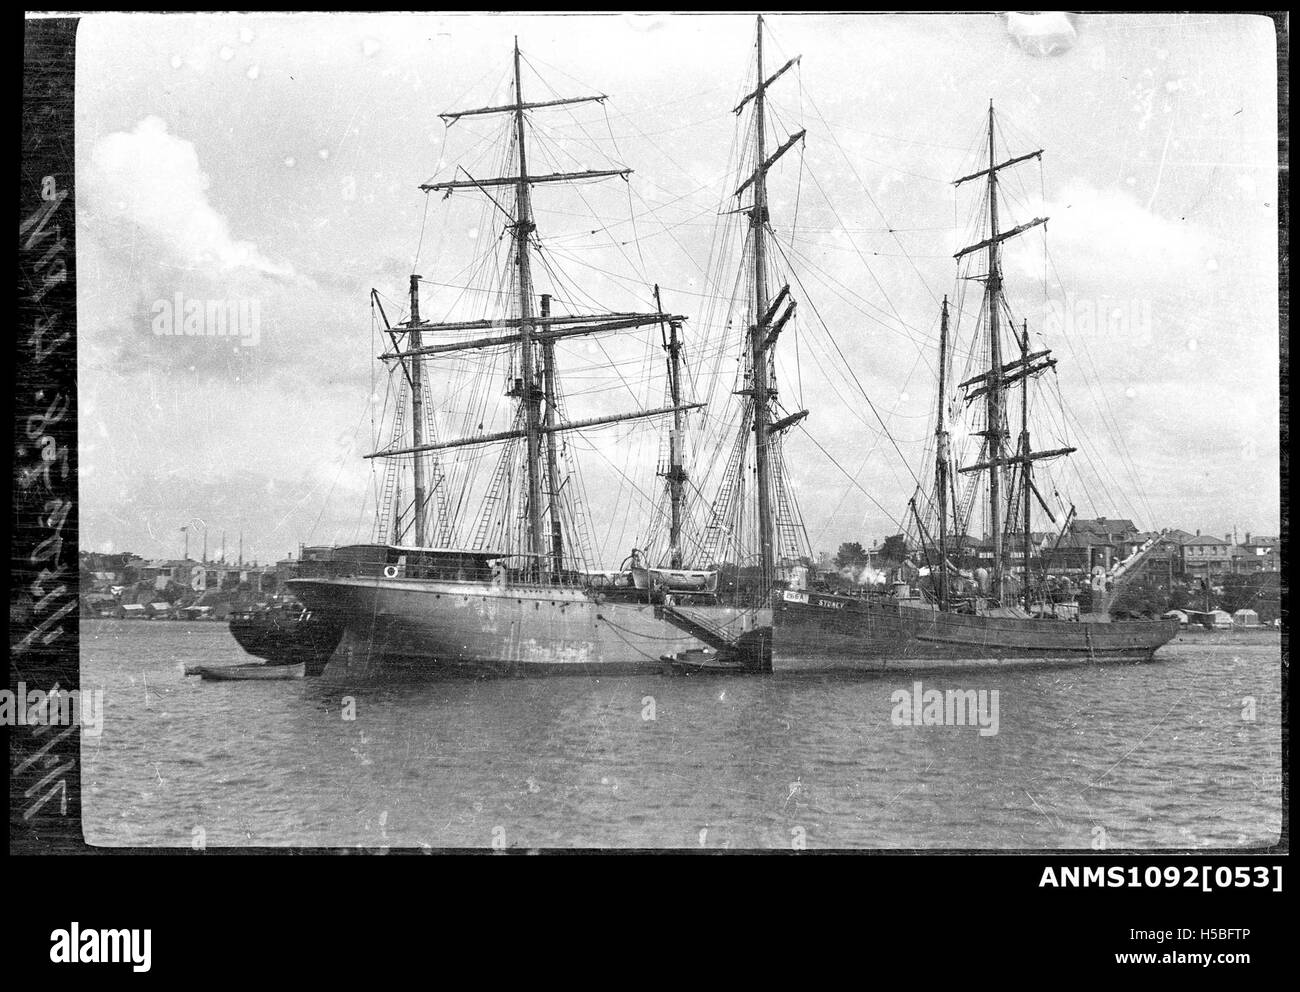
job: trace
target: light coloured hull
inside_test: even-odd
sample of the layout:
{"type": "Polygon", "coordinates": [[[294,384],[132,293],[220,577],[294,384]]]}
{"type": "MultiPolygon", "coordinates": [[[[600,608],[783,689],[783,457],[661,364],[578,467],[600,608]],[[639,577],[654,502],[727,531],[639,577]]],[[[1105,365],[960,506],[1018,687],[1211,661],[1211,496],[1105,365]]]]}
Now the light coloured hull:
{"type": "MultiPolygon", "coordinates": [[[[665,671],[665,656],[704,648],[705,644],[665,618],[657,605],[603,601],[583,590],[558,586],[514,586],[488,583],[363,577],[336,579],[294,579],[288,585],[313,613],[342,625],[344,635],[321,676],[336,681],[372,680],[450,672],[477,674],[618,674],[665,671]]],[[[720,607],[691,607],[736,637],[757,623],[770,622],[770,612],[720,607]]]]}
{"type": "Polygon", "coordinates": [[[786,593],[777,601],[774,613],[772,671],[864,672],[954,670],[1036,666],[1060,666],[1151,661],[1156,650],[1178,634],[1178,621],[1077,622],[954,614],[895,602],[812,592],[786,593]]]}

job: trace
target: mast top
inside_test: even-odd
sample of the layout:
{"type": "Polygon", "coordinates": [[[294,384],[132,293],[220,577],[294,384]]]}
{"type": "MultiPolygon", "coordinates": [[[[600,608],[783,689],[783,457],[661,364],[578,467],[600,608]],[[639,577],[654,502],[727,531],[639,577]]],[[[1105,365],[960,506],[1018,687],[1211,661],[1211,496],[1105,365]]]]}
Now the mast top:
{"type": "MultiPolygon", "coordinates": [[[[991,189],[997,181],[1000,170],[1034,159],[1041,159],[1044,149],[1039,149],[1026,154],[1013,157],[999,163],[994,163],[993,128],[993,100],[989,100],[989,163],[987,167],[954,180],[953,185],[958,186],[975,179],[986,177],[991,189]]],[[[963,248],[954,254],[954,259],[959,261],[967,254],[986,249],[992,249],[1004,241],[1017,236],[1034,227],[1046,224],[1049,218],[1037,217],[1025,223],[1006,231],[991,230],[990,237],[963,248]]],[[[995,217],[996,197],[990,200],[990,213],[995,217]]]]}
{"type": "Polygon", "coordinates": [[[521,96],[520,60],[521,56],[517,35],[514,40],[513,56],[515,87],[514,101],[507,104],[477,108],[461,111],[445,112],[438,115],[449,126],[462,117],[501,113],[520,113],[525,110],[562,106],[591,102],[603,103],[609,97],[605,94],[525,103],[521,96]]]}

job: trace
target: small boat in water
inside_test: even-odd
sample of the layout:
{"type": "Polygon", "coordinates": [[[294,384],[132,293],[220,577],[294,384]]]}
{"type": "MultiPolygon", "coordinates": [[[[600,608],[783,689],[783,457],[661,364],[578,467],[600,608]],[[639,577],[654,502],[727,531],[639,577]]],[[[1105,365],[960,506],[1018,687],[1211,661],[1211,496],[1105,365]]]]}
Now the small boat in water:
{"type": "Polygon", "coordinates": [[[240,680],[281,680],[302,679],[305,674],[305,664],[300,662],[295,664],[279,664],[251,663],[227,666],[187,666],[185,675],[199,675],[202,679],[227,681],[240,680]]]}
{"type": "Polygon", "coordinates": [[[667,665],[670,674],[711,674],[752,672],[755,668],[751,660],[731,652],[720,652],[709,649],[696,649],[663,656],[661,660],[667,665]]]}

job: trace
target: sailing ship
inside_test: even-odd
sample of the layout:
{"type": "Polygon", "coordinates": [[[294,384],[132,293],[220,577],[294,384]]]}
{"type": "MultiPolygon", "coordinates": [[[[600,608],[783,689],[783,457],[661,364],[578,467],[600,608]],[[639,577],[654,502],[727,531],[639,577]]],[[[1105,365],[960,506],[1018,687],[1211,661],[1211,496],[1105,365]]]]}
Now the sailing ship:
{"type": "MultiPolygon", "coordinates": [[[[408,318],[390,325],[377,291],[371,297],[393,349],[380,357],[393,366],[400,396],[389,442],[370,456],[404,468],[386,471],[372,543],[305,550],[290,589],[316,620],[341,634],[324,670],[327,678],[367,678],[446,670],[501,673],[605,673],[673,669],[738,672],[820,671],[1147,660],[1178,631],[1174,622],[1110,622],[1108,602],[1154,544],[1150,542],[1099,584],[1090,611],[1074,620],[1035,606],[1028,548],[1034,464],[1071,451],[1030,449],[1026,398],[1019,446],[1009,450],[1008,396],[1056,364],[1047,351],[1030,353],[1027,332],[1016,336],[1020,358],[1003,361],[1001,243],[1046,221],[998,229],[998,173],[1042,152],[996,162],[990,109],[989,164],[957,184],[987,177],[989,236],[957,253],[957,260],[982,257],[988,370],[959,384],[970,401],[984,398],[983,453],[970,465],[957,469],[941,411],[936,435],[935,486],[927,505],[933,528],[911,502],[927,561],[928,587],[896,583],[891,594],[841,595],[810,581],[811,553],[783,456],[783,437],[810,414],[784,406],[776,377],[777,340],[795,326],[797,276],[783,278],[769,210],[768,173],[807,133],[799,129],[768,151],[768,90],[800,60],[794,57],[769,75],[764,64],[764,23],[757,18],[753,86],[733,110],[748,123],[729,218],[744,225],[738,295],[716,294],[741,338],[731,420],[711,412],[710,424],[735,428],[703,470],[708,479],[689,479],[686,466],[687,415],[709,404],[686,398],[681,367],[685,316],[665,311],[655,286],[653,312],[552,312],[556,286],[540,294],[534,282],[534,187],[628,176],[630,168],[530,173],[525,114],[607,99],[601,95],[526,101],[516,41],[511,102],[440,115],[449,124],[470,116],[505,115],[510,132],[506,175],[487,179],[470,175],[420,186],[426,192],[481,194],[505,220],[500,241],[508,248],[508,312],[435,322],[421,320],[420,275],[410,275],[408,318]],[[615,570],[593,568],[574,494],[581,486],[572,449],[561,442],[607,425],[671,417],[663,477],[667,538],[642,544],[615,570]],[[667,403],[659,407],[575,419],[566,416],[557,348],[561,342],[656,326],[666,355],[667,403]],[[435,426],[426,362],[459,359],[469,353],[507,354],[512,420],[499,431],[465,420],[460,437],[442,438],[435,426]],[[984,477],[993,547],[992,573],[966,568],[951,544],[949,524],[965,528],[972,499],[957,498],[957,476],[984,477]],[[445,471],[444,452],[499,451],[486,491],[475,491],[462,464],[445,471]],[[1023,537],[1025,569],[1018,593],[1006,562],[1008,546],[1023,537]],[[480,509],[469,538],[455,516],[474,492],[480,509]],[[687,495],[714,481],[717,495],[708,504],[687,495]]],[[[940,406],[947,402],[948,306],[941,313],[940,406]]],[[[471,374],[481,383],[496,374],[486,367],[471,374]]],[[[721,376],[706,385],[713,400],[721,376]]]]}
{"type": "MultiPolygon", "coordinates": [[[[628,168],[542,173],[530,171],[526,114],[607,99],[599,95],[528,101],[523,91],[518,40],[513,52],[513,97],[509,103],[441,114],[448,126],[464,118],[504,115],[509,123],[508,175],[479,179],[462,166],[463,178],[423,184],[425,193],[477,192],[505,217],[501,241],[508,246],[508,309],[504,315],[433,322],[421,319],[420,275],[409,276],[409,319],[390,325],[378,293],[371,297],[393,349],[380,357],[395,366],[401,395],[389,443],[367,457],[386,459],[409,470],[386,472],[373,543],[305,550],[289,589],[315,618],[342,633],[322,673],[329,679],[372,679],[449,670],[477,673],[615,673],[665,669],[665,659],[685,653],[725,652],[754,668],[766,667],[770,640],[755,609],[718,602],[715,570],[682,566],[680,529],[686,498],[682,445],[685,415],[706,405],[683,397],[678,353],[684,316],[663,311],[656,286],[654,312],[553,313],[554,293],[538,293],[534,268],[536,228],[532,199],[535,187],[628,176],[628,168]],[[562,440],[610,424],[672,416],[670,468],[665,473],[672,497],[671,554],[661,568],[639,561],[609,573],[589,568],[573,494],[582,488],[562,440]],[[565,415],[556,345],[563,341],[658,326],[668,355],[669,405],[572,420],[565,415]],[[486,431],[471,418],[463,437],[437,436],[425,363],[474,353],[509,354],[507,390],[514,416],[508,430],[486,431]],[[468,449],[500,451],[469,540],[456,540],[455,512],[473,488],[466,471],[443,469],[441,454],[468,449]],[[404,508],[402,484],[409,477],[411,502],[404,508]]],[[[494,375],[484,368],[472,373],[474,389],[494,375]]]]}
{"type": "MultiPolygon", "coordinates": [[[[967,278],[984,283],[980,322],[986,341],[986,369],[958,384],[967,408],[982,399],[984,427],[969,436],[981,438],[978,457],[969,465],[956,467],[950,433],[945,427],[949,349],[949,304],[946,296],[941,307],[939,381],[933,488],[922,514],[915,497],[908,503],[926,567],[917,569],[918,589],[900,575],[888,593],[838,594],[824,590],[781,590],[775,601],[773,660],[774,670],[916,670],[1008,665],[1144,662],[1179,632],[1177,620],[1111,620],[1110,606],[1158,543],[1158,537],[1149,539],[1111,570],[1094,566],[1087,611],[1078,613],[1078,604],[1051,603],[1032,573],[1032,512],[1035,502],[1054,524],[1055,518],[1034,481],[1035,465],[1075,453],[1074,446],[1035,450],[1030,446],[1029,384],[1057,366],[1049,348],[1031,352],[1027,321],[1015,335],[1019,356],[1004,362],[1003,315],[1011,315],[1004,295],[1002,243],[1048,222],[1040,216],[1004,231],[999,224],[999,178],[1002,171],[1041,157],[1042,149],[997,161],[994,142],[995,116],[989,103],[987,166],[954,181],[957,186],[982,179],[986,182],[987,237],[956,252],[955,261],[983,258],[984,272],[967,278]],[[949,534],[964,534],[979,478],[985,481],[987,520],[992,543],[989,565],[965,568],[949,534]],[[1020,394],[1020,433],[1014,448],[1009,447],[1009,402],[1018,383],[1020,394]],[[1023,568],[1017,577],[1008,565],[1011,544],[1018,543],[1023,568]],[[964,501],[955,482],[959,475],[973,478],[964,501]]],[[[1062,534],[1074,515],[1071,507],[1062,534]]]]}

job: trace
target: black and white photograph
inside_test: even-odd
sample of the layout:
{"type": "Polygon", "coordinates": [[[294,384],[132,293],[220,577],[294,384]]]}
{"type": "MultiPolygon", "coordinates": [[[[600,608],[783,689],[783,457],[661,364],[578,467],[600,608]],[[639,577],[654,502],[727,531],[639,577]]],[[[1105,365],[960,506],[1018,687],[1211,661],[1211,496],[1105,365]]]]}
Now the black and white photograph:
{"type": "MultiPolygon", "coordinates": [[[[19,384],[15,488],[39,534],[13,552],[8,728],[76,749],[80,837],[90,849],[451,851],[1268,853],[1284,846],[1286,301],[1277,19],[1262,13],[749,13],[86,14],[77,25],[66,179],[25,171],[20,249],[42,269],[19,294],[33,308],[66,291],[72,339],[47,315],[18,336],[74,369],[67,397],[19,384]],[[75,682],[39,682],[23,660],[70,644],[75,682]],[[58,222],[76,244],[52,273],[58,222]]],[[[68,801],[35,750],[12,766],[11,822],[56,815],[68,801]]]]}

